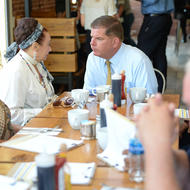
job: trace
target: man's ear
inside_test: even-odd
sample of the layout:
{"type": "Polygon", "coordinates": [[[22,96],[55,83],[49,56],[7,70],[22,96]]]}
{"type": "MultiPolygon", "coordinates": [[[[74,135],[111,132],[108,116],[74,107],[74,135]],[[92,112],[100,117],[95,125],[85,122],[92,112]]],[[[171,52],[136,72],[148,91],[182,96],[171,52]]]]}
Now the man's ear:
{"type": "Polygon", "coordinates": [[[121,42],[120,43],[120,39],[117,37],[113,37],[113,48],[117,48],[121,42]]]}

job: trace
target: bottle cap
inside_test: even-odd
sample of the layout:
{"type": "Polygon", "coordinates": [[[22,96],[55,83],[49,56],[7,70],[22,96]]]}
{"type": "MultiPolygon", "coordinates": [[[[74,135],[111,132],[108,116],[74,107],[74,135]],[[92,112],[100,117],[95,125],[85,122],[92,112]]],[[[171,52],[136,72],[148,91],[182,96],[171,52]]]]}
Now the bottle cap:
{"type": "Polygon", "coordinates": [[[101,101],[100,104],[100,108],[112,108],[113,106],[113,102],[109,100],[107,95],[106,93],[105,100],[101,101]]]}
{"type": "Polygon", "coordinates": [[[44,168],[48,167],[51,167],[55,165],[55,155],[51,154],[42,153],[40,154],[35,157],[36,166],[37,165],[39,167],[46,167],[44,168]]]}
{"type": "Polygon", "coordinates": [[[120,80],[121,79],[121,75],[117,73],[114,73],[112,76],[112,80],[120,80]]]}
{"type": "Polygon", "coordinates": [[[125,75],[125,70],[122,70],[121,73],[121,75],[125,75]]]}
{"type": "Polygon", "coordinates": [[[140,141],[136,138],[132,138],[131,140],[130,138],[129,147],[129,152],[133,154],[140,155],[138,154],[143,154],[144,153],[144,149],[140,141]]]}

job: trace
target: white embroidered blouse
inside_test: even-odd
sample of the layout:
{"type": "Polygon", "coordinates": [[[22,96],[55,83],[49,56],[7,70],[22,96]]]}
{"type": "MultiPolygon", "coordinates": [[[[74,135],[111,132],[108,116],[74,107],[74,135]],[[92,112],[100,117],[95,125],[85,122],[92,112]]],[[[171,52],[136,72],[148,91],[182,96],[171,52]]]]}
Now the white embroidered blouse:
{"type": "Polygon", "coordinates": [[[41,63],[36,62],[35,60],[22,50],[20,50],[7,64],[6,63],[1,71],[0,69],[0,99],[5,102],[10,109],[11,113],[11,120],[13,124],[24,125],[28,120],[37,115],[54,95],[54,90],[50,80],[49,80],[47,72],[43,67],[41,63]],[[40,76],[37,72],[34,66],[35,64],[39,70],[40,76]],[[41,76],[41,81],[40,79],[41,76]]]}

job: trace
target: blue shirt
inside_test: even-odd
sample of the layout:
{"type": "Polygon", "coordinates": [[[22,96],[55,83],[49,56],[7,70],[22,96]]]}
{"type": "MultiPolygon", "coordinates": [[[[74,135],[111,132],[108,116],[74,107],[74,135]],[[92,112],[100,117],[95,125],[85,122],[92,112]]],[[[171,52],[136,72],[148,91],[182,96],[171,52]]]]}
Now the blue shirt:
{"type": "Polygon", "coordinates": [[[174,4],[173,0],[142,0],[141,3],[142,14],[160,14],[169,13],[173,11],[174,9],[174,4]]]}
{"type": "MultiPolygon", "coordinates": [[[[109,60],[111,63],[111,70],[112,74],[115,73],[121,73],[124,69],[126,77],[125,84],[127,88],[128,93],[129,92],[129,88],[136,87],[144,87],[147,89],[147,93],[151,94],[155,94],[157,92],[157,88],[158,86],[156,77],[150,59],[140,50],[134,47],[122,43],[122,44],[120,48],[114,56],[109,60]]],[[[96,87],[97,86],[101,85],[105,85],[107,80],[107,66],[105,62],[106,60],[100,57],[96,56],[91,52],[88,57],[87,62],[83,88],[89,90],[96,87]]]]}

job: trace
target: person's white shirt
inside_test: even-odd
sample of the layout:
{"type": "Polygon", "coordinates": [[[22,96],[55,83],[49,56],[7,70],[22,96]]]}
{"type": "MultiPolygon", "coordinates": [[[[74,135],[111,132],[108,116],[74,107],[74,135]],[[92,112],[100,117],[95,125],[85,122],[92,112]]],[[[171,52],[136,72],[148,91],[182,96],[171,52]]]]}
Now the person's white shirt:
{"type": "Polygon", "coordinates": [[[98,0],[100,1],[92,0],[83,0],[82,3],[80,10],[80,13],[84,15],[85,17],[85,19],[84,26],[86,30],[91,30],[91,26],[90,26],[93,21],[97,18],[101,16],[106,15],[112,16],[116,14],[117,12],[114,0],[98,0]]]}
{"type": "Polygon", "coordinates": [[[35,60],[22,50],[20,50],[7,64],[6,63],[1,71],[0,69],[0,99],[7,104],[10,109],[11,113],[11,121],[13,124],[24,125],[28,120],[37,115],[54,95],[54,90],[50,80],[48,78],[48,73],[44,69],[41,63],[37,63],[35,60]],[[37,72],[33,64],[36,64],[37,67],[43,80],[40,82],[39,74],[37,72]]]}
{"type": "MultiPolygon", "coordinates": [[[[147,93],[149,94],[153,94],[157,93],[158,84],[157,81],[153,68],[152,64],[149,58],[140,50],[134,47],[122,43],[121,46],[114,56],[109,60],[111,63],[111,73],[121,73],[124,69],[126,78],[125,83],[128,93],[130,88],[135,87],[144,87],[147,89],[147,93]]],[[[87,62],[83,88],[86,89],[90,90],[95,87],[101,85],[105,85],[107,80],[107,69],[106,60],[100,57],[96,56],[91,52],[88,57],[87,62]]]]}

